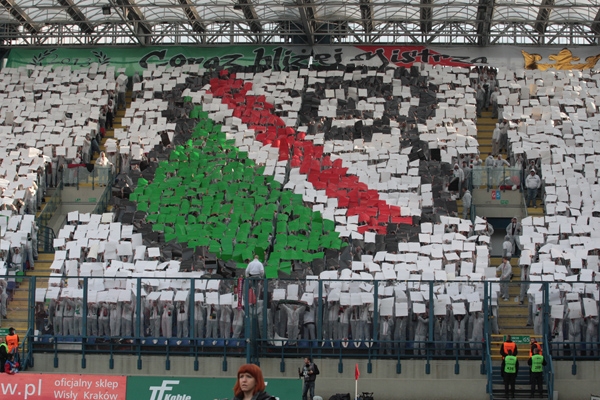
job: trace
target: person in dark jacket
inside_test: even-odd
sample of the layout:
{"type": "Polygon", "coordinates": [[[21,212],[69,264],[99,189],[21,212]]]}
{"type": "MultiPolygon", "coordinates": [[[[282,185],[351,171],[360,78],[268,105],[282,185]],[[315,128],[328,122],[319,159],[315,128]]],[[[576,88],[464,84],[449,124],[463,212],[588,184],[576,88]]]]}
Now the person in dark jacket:
{"type": "Polygon", "coordinates": [[[4,372],[4,366],[8,357],[8,347],[5,341],[4,337],[0,337],[0,364],[3,368],[0,368],[0,372],[4,372]]]}
{"type": "Polygon", "coordinates": [[[316,377],[319,373],[318,369],[309,357],[304,357],[304,365],[301,371],[299,368],[299,376],[304,379],[304,382],[302,396],[302,400],[313,400],[314,394],[316,377]]]}
{"type": "Polygon", "coordinates": [[[505,397],[509,398],[509,388],[510,386],[511,397],[515,399],[515,385],[519,367],[519,363],[517,357],[513,353],[513,351],[509,349],[507,354],[502,362],[501,368],[502,374],[504,380],[505,392],[505,397]]]}
{"type": "Polygon", "coordinates": [[[257,366],[253,364],[245,364],[240,367],[237,374],[237,380],[233,390],[235,396],[233,400],[275,400],[275,397],[268,394],[265,390],[266,387],[261,369],[257,366]]]}

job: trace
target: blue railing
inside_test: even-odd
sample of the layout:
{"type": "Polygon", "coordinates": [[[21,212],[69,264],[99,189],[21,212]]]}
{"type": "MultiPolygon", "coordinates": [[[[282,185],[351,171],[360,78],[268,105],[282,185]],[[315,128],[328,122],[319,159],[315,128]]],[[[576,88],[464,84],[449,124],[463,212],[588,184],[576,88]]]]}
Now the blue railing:
{"type": "Polygon", "coordinates": [[[554,386],[554,372],[553,361],[550,349],[549,341],[547,337],[546,337],[543,344],[544,350],[544,357],[547,363],[545,370],[545,379],[547,387],[548,393],[548,399],[553,400],[554,386]]]}
{"type": "MultiPolygon", "coordinates": [[[[131,332],[114,334],[88,331],[88,296],[92,296],[92,280],[105,278],[91,277],[79,277],[84,289],[80,312],[81,318],[74,326],[81,327],[81,334],[65,331],[47,331],[35,336],[33,329],[41,330],[55,320],[37,320],[34,314],[36,287],[60,286],[64,278],[38,278],[26,276],[22,279],[30,279],[29,317],[31,329],[27,335],[27,354],[39,352],[54,352],[57,365],[60,353],[80,353],[84,365],[86,355],[93,353],[110,354],[136,354],[140,364],[143,355],[164,355],[167,368],[169,357],[176,355],[190,355],[196,358],[210,356],[222,357],[225,364],[228,357],[244,357],[252,361],[273,357],[321,356],[339,358],[339,368],[343,368],[343,357],[364,358],[370,362],[374,359],[395,360],[400,374],[402,360],[410,358],[426,360],[425,367],[428,374],[431,360],[456,360],[455,373],[459,373],[459,359],[481,360],[481,374],[488,374],[488,392],[492,390],[491,330],[487,316],[493,308],[489,305],[492,281],[484,283],[483,315],[485,319],[483,336],[486,342],[453,341],[451,335],[437,340],[438,315],[434,315],[434,307],[429,308],[428,332],[423,339],[413,338],[405,333],[411,330],[408,320],[412,318],[411,312],[406,317],[406,330],[384,334],[378,308],[375,304],[363,331],[352,328],[353,321],[362,321],[349,319],[343,333],[333,333],[333,328],[328,319],[328,312],[333,305],[328,305],[325,287],[333,281],[316,280],[314,290],[315,324],[315,337],[300,334],[302,327],[299,320],[294,320],[288,315],[300,315],[303,311],[297,309],[307,304],[294,300],[273,300],[274,289],[299,283],[293,280],[254,280],[256,291],[249,297],[249,285],[242,285],[243,290],[235,293],[245,299],[239,310],[229,296],[230,311],[243,311],[243,325],[236,330],[235,322],[220,326],[217,312],[209,324],[210,313],[206,315],[201,324],[196,324],[194,295],[189,296],[181,303],[174,304],[177,308],[187,303],[189,333],[177,335],[175,312],[166,319],[167,325],[173,327],[172,333],[153,329],[147,307],[153,292],[148,286],[154,278],[135,277],[137,290],[130,299],[136,311],[132,313],[131,332]],[[240,335],[232,338],[232,332],[240,335]]],[[[205,294],[204,304],[211,304],[208,299],[214,287],[217,296],[229,295],[238,281],[230,279],[219,280],[218,284],[210,286],[211,279],[178,277],[171,280],[186,279],[189,283],[189,294],[195,294],[197,289],[205,294]]],[[[102,300],[94,294],[89,303],[117,303],[115,297],[102,300]]],[[[372,281],[373,285],[373,302],[385,300],[377,295],[380,282],[372,281]]],[[[448,325],[454,324],[454,318],[444,314],[448,325]]],[[[550,356],[550,348],[544,339],[545,354],[550,356]]],[[[428,282],[430,295],[436,282],[428,282]]],[[[546,380],[552,383],[552,375],[547,375],[546,380]]],[[[53,301],[48,294],[47,302],[53,301]]]]}
{"type": "Polygon", "coordinates": [[[490,342],[491,344],[491,336],[487,334],[486,338],[487,338],[485,343],[486,351],[485,357],[486,363],[487,382],[486,393],[488,393],[490,400],[494,399],[493,398],[493,373],[491,353],[490,342]]]}

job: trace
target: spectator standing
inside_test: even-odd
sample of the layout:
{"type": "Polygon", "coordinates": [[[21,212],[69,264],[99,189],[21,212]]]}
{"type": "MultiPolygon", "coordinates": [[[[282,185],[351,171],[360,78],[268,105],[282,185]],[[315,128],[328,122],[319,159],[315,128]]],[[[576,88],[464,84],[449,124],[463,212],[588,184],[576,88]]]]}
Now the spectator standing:
{"type": "Polygon", "coordinates": [[[512,274],[512,267],[508,258],[503,256],[503,262],[497,267],[497,271],[500,275],[500,294],[502,298],[506,301],[509,299],[508,284],[511,278],[512,274]]]}
{"type": "Polygon", "coordinates": [[[126,94],[128,79],[126,75],[122,71],[117,79],[117,108],[118,110],[126,108],[126,94]]]}
{"type": "Polygon", "coordinates": [[[522,225],[518,222],[516,217],[513,217],[510,224],[506,228],[506,235],[509,236],[511,241],[513,245],[512,250],[513,248],[513,255],[518,256],[520,255],[520,246],[519,237],[522,233],[522,225]]]}
{"type": "Polygon", "coordinates": [[[302,369],[298,369],[299,376],[304,379],[304,382],[302,396],[302,400],[313,400],[314,394],[316,377],[319,373],[318,367],[313,363],[309,357],[304,357],[304,364],[302,369]]]}
{"type": "Polygon", "coordinates": [[[535,208],[537,208],[536,198],[538,189],[541,187],[541,179],[536,173],[535,169],[531,168],[529,175],[525,178],[525,184],[527,191],[527,206],[528,208],[532,206],[535,208]]]}
{"type": "Polygon", "coordinates": [[[467,215],[470,215],[470,211],[472,203],[472,197],[471,193],[468,189],[464,188],[463,189],[462,203],[463,209],[463,219],[467,219],[467,215]]]}
{"type": "Polygon", "coordinates": [[[254,260],[249,263],[246,269],[245,274],[246,277],[253,277],[264,278],[264,268],[263,264],[259,261],[258,256],[259,255],[255,255],[254,260]]]}

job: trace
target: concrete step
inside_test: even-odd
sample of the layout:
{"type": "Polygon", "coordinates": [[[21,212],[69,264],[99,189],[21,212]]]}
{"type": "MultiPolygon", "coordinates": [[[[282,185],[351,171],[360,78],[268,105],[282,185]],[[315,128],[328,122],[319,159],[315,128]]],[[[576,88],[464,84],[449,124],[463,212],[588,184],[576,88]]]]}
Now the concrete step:
{"type": "MultiPolygon", "coordinates": [[[[490,257],[490,265],[498,265],[502,263],[502,257],[490,257]]],[[[511,266],[516,267],[519,265],[518,262],[519,260],[516,258],[511,258],[510,262],[511,266]]]]}
{"type": "Polygon", "coordinates": [[[535,207],[528,207],[527,210],[529,216],[543,216],[544,214],[544,209],[541,200],[537,199],[536,202],[537,208],[535,207]]]}
{"type": "Polygon", "coordinates": [[[51,198],[52,193],[50,193],[46,192],[48,193],[44,196],[43,201],[40,206],[36,213],[36,218],[38,218],[42,212],[46,207],[51,198]]]}
{"type": "Polygon", "coordinates": [[[54,259],[54,254],[52,253],[40,253],[38,256],[38,261],[48,261],[52,262],[54,259]]]}

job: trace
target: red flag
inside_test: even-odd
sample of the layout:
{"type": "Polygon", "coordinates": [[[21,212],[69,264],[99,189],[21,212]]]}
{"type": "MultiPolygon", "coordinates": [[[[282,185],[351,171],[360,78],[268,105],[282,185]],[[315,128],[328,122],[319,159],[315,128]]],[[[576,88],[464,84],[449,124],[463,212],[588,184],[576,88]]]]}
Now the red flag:
{"type": "Polygon", "coordinates": [[[355,380],[358,380],[360,376],[360,373],[359,368],[357,362],[355,365],[355,380]]]}

